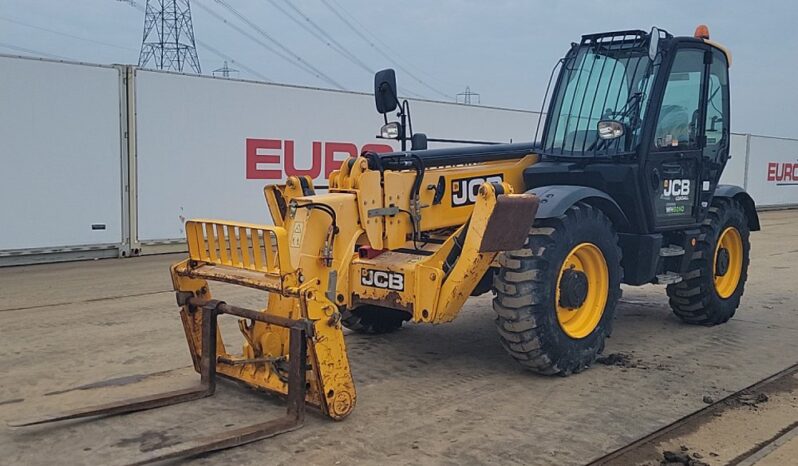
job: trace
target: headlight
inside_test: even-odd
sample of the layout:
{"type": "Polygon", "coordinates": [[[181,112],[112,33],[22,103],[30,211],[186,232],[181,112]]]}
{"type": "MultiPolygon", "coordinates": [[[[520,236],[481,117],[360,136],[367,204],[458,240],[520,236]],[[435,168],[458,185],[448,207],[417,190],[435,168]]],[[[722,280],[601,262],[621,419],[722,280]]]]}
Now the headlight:
{"type": "Polygon", "coordinates": [[[398,139],[400,132],[400,124],[397,122],[392,122],[386,124],[382,126],[380,132],[381,138],[386,139],[398,139]]]}

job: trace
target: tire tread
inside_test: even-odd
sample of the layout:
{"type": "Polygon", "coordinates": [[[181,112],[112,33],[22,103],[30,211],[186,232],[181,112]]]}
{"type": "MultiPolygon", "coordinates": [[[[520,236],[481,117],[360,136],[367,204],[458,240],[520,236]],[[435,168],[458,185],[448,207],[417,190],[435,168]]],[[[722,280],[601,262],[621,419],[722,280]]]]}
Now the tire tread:
{"type": "Polygon", "coordinates": [[[611,332],[611,326],[615,308],[621,294],[622,269],[620,265],[621,252],[617,235],[609,218],[600,210],[586,203],[579,202],[573,206],[561,217],[536,221],[529,234],[523,249],[505,252],[500,259],[501,267],[494,277],[494,289],[496,293],[493,304],[496,315],[496,324],[502,345],[513,358],[525,368],[544,375],[566,375],[578,372],[590,366],[603,348],[605,339],[611,332]],[[575,351],[564,351],[557,347],[550,333],[562,331],[557,327],[555,304],[551,298],[551,281],[554,272],[550,270],[557,244],[564,244],[568,239],[568,230],[586,222],[592,222],[602,225],[602,234],[611,235],[610,240],[616,250],[617,264],[608,263],[608,267],[617,267],[618,285],[610,287],[608,301],[602,321],[594,332],[601,332],[591,346],[575,351]],[[554,324],[545,316],[555,312],[554,324]]]}

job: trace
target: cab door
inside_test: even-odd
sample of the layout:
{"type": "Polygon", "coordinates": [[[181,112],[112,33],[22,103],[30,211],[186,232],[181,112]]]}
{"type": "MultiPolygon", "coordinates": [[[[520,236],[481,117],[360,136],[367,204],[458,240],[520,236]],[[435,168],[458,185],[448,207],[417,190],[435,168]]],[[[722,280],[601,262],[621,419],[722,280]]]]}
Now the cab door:
{"type": "Polygon", "coordinates": [[[704,138],[703,157],[701,167],[702,180],[701,185],[698,220],[702,221],[706,214],[721,175],[730,156],[730,120],[728,74],[728,63],[726,54],[717,49],[712,49],[710,58],[711,62],[708,68],[707,91],[704,124],[704,138]]]}
{"type": "Polygon", "coordinates": [[[684,43],[676,51],[667,79],[651,141],[651,146],[644,166],[644,184],[649,191],[649,200],[653,215],[654,231],[696,223],[700,215],[699,207],[702,150],[704,145],[704,106],[706,87],[706,58],[707,48],[684,43]]]}

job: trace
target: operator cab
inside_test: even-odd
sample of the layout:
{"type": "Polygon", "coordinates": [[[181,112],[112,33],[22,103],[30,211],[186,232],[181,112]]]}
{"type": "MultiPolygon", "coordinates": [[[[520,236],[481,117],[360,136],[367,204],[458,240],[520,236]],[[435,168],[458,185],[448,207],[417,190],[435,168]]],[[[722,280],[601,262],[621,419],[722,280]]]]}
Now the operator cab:
{"type": "Polygon", "coordinates": [[[579,44],[574,44],[559,64],[560,69],[542,126],[540,153],[543,161],[528,168],[524,178],[528,188],[555,184],[589,186],[609,194],[627,216],[618,223],[620,231],[640,234],[682,229],[701,222],[706,213],[723,168],[729,157],[729,126],[728,51],[711,41],[706,26],[699,26],[694,37],[676,37],[655,27],[649,32],[634,30],[585,35],[579,44]]]}

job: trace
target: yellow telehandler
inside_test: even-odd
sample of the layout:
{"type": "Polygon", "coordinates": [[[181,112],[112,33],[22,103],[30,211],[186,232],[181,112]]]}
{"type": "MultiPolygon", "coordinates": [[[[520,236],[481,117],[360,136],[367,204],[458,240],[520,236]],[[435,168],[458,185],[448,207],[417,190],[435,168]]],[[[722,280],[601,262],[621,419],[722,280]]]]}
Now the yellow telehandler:
{"type": "Polygon", "coordinates": [[[511,357],[537,373],[566,375],[586,369],[603,349],[621,293],[621,285],[664,284],[675,314],[689,324],[715,325],[729,320],[740,303],[749,263],[749,232],[760,229],[753,199],[739,187],[718,184],[729,155],[729,53],[700,26],[693,37],[675,37],[658,28],[584,35],[560,61],[538,143],[485,145],[429,150],[425,134],[408,134],[408,103],[398,100],[394,71],[385,69],[375,75],[375,106],[386,117],[381,136],[401,140],[402,151],[380,154],[367,151],[344,162],[321,194],[308,177],[289,177],[284,184],[265,187],[264,193],[274,226],[212,220],[191,220],[186,223],[188,257],[170,269],[190,353],[202,383],[195,389],[161,394],[14,423],[19,426],[81,417],[123,413],[190,400],[214,393],[217,374],[287,398],[289,411],[284,418],[148,452],[141,462],[186,456],[247,443],[300,427],[308,404],[334,420],[344,419],[356,406],[356,392],[346,353],[344,328],[363,333],[387,333],[410,321],[423,325],[453,321],[469,296],[493,291],[498,335],[511,357]],[[215,299],[208,281],[232,283],[269,293],[264,309],[245,309],[215,299]],[[241,354],[227,354],[215,320],[222,314],[237,316],[245,342],[241,354]],[[387,114],[398,110],[399,121],[389,122],[387,114]]]}

